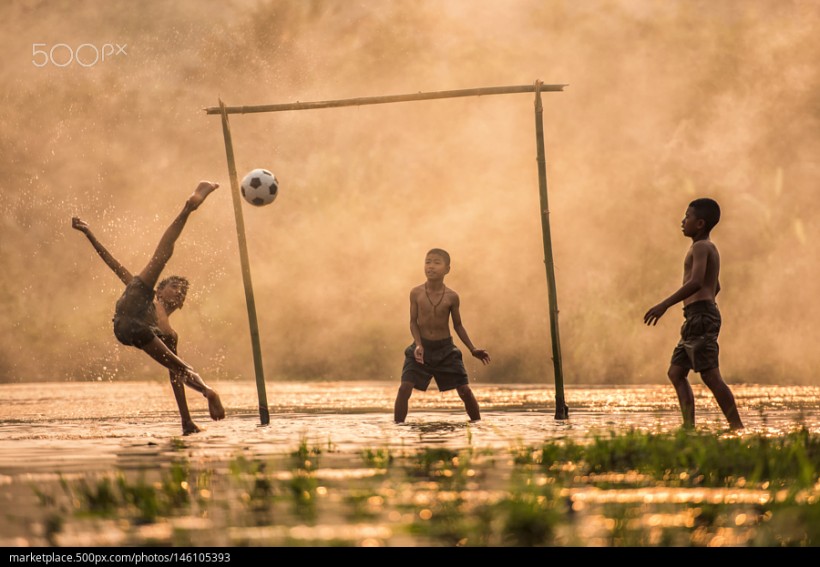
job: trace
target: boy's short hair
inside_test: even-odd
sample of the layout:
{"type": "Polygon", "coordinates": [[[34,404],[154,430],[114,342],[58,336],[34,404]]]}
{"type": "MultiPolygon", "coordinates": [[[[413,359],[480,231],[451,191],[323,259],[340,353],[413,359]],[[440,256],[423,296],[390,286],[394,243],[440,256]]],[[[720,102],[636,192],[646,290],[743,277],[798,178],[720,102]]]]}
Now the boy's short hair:
{"type": "Polygon", "coordinates": [[[173,282],[180,284],[184,295],[188,295],[187,294],[190,284],[189,280],[182,276],[174,275],[167,277],[160,281],[157,287],[157,291],[161,291],[165,286],[173,282]]]}
{"type": "Polygon", "coordinates": [[[715,200],[708,198],[700,198],[692,201],[688,206],[693,209],[696,219],[701,219],[705,221],[705,229],[708,234],[719,222],[721,213],[719,205],[715,200]]]}
{"type": "Polygon", "coordinates": [[[442,249],[438,248],[433,248],[427,252],[427,255],[434,254],[441,256],[445,261],[446,265],[450,266],[450,256],[448,252],[442,249]]]}

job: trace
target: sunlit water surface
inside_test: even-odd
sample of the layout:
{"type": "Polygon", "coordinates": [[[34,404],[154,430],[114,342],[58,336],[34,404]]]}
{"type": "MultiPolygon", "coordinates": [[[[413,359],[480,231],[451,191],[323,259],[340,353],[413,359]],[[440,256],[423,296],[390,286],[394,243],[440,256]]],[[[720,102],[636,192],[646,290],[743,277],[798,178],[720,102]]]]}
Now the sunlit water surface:
{"type": "MultiPolygon", "coordinates": [[[[564,439],[582,442],[597,436],[629,431],[672,432],[680,427],[680,414],[672,386],[568,387],[565,392],[570,419],[555,420],[555,390],[535,385],[477,385],[473,388],[482,411],[482,421],[470,424],[456,392],[414,392],[406,424],[395,425],[392,415],[396,384],[381,382],[271,383],[266,390],[271,423],[261,426],[256,385],[251,382],[222,382],[217,385],[228,415],[224,421],[211,422],[204,399],[189,389],[188,398],[195,419],[204,430],[199,434],[183,437],[169,385],[161,382],[63,382],[0,385],[3,403],[0,415],[0,493],[6,508],[20,511],[0,518],[0,545],[111,545],[171,542],[180,529],[189,534],[187,542],[199,545],[267,545],[285,542],[340,541],[353,545],[421,545],[395,526],[410,519],[398,509],[383,512],[382,521],[357,522],[343,519],[317,524],[295,516],[276,525],[233,525],[229,515],[220,521],[195,515],[142,527],[115,523],[102,530],[98,521],[91,528],[79,522],[67,522],[57,540],[47,540],[42,508],[32,497],[31,486],[118,472],[132,474],[165,470],[180,459],[206,470],[225,472],[228,463],[236,459],[283,459],[301,446],[322,449],[322,467],[310,473],[321,483],[343,485],[379,476],[379,470],[364,465],[360,456],[366,450],[408,454],[428,448],[496,452],[504,463],[511,448],[564,439]],[[189,533],[202,533],[202,542],[189,533]]],[[[820,387],[736,385],[732,387],[747,429],[739,435],[761,434],[778,436],[804,426],[814,433],[820,431],[820,387]]],[[[632,486],[626,490],[573,489],[571,499],[579,510],[594,504],[718,502],[759,503],[771,498],[769,491],[632,486]]],[[[733,436],[708,389],[695,384],[698,430],[733,436]]],[[[595,513],[587,517],[587,544],[606,545],[602,538],[612,520],[595,513]]],[[[690,522],[688,509],[654,517],[655,522],[690,522]]],[[[404,498],[412,504],[431,487],[408,484],[404,498]]],[[[721,533],[719,543],[742,544],[751,532],[721,533]]],[[[477,493],[492,500],[494,490],[504,490],[490,482],[477,493]]],[[[281,470],[278,476],[295,474],[290,470],[281,470]]],[[[698,544],[716,544],[712,539],[698,544]]]]}

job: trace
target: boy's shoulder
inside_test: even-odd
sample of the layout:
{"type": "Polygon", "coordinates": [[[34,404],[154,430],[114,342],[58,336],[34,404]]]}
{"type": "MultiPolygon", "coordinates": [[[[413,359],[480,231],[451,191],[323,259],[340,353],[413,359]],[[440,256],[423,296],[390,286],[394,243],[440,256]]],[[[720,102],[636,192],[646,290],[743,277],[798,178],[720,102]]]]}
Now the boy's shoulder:
{"type": "Polygon", "coordinates": [[[424,295],[425,291],[425,285],[421,284],[413,287],[410,291],[410,298],[415,299],[419,297],[424,295]]]}
{"type": "Polygon", "coordinates": [[[691,249],[703,249],[709,251],[717,251],[717,247],[715,243],[710,239],[703,239],[705,240],[700,240],[693,242],[691,249]]]}
{"type": "Polygon", "coordinates": [[[452,304],[460,303],[460,299],[458,294],[453,288],[447,287],[445,291],[445,295],[447,296],[447,301],[452,304]]]}

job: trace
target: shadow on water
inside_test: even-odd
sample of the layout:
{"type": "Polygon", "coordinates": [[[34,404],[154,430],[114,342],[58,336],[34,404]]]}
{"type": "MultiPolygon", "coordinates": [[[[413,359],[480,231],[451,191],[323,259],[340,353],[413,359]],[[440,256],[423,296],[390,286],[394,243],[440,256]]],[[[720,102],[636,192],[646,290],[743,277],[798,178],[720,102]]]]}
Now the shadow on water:
{"type": "Polygon", "coordinates": [[[423,434],[436,433],[452,433],[458,431],[466,430],[468,426],[468,423],[459,423],[443,421],[433,421],[429,422],[412,422],[408,423],[408,427],[412,430],[423,434]]]}

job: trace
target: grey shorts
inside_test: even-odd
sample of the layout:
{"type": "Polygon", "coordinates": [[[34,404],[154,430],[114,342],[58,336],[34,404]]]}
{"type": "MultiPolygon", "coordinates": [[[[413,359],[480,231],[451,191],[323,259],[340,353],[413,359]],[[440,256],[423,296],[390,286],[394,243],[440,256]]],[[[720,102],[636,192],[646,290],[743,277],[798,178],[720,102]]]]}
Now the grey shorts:
{"type": "Polygon", "coordinates": [[[154,290],[146,285],[139,277],[134,277],[128,285],[117,303],[113,320],[114,333],[117,339],[124,345],[142,348],[153,340],[154,336],[159,336],[161,333],[157,326],[157,320],[156,309],[153,303],[154,295],[154,290]]]}
{"type": "Polygon", "coordinates": [[[681,338],[673,352],[671,364],[700,373],[719,367],[719,354],[718,337],[722,321],[721,316],[716,304],[710,301],[698,301],[684,306],[684,314],[685,320],[681,330],[681,338]]]}
{"type": "Polygon", "coordinates": [[[405,349],[405,359],[402,373],[401,382],[412,382],[416,390],[426,391],[431,380],[435,378],[439,391],[447,391],[469,383],[468,376],[463,361],[462,353],[454,343],[451,336],[446,339],[431,341],[422,339],[422,345],[424,349],[424,364],[419,364],[415,359],[414,354],[415,344],[412,344],[405,349]]]}

